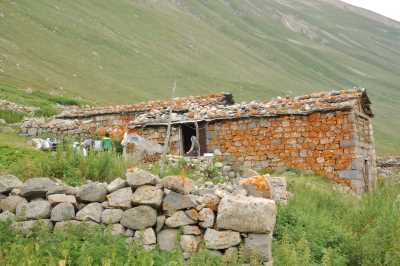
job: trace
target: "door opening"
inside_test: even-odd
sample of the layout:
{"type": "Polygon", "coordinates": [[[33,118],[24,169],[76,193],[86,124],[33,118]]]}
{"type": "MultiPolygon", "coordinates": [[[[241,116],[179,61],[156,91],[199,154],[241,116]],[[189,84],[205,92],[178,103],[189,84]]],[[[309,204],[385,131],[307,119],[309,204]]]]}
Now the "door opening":
{"type": "Polygon", "coordinates": [[[368,160],[364,160],[363,170],[364,186],[364,191],[367,192],[369,191],[369,165],[368,160]]]}
{"type": "Polygon", "coordinates": [[[192,136],[196,136],[196,131],[195,124],[193,123],[190,123],[186,124],[182,124],[182,140],[184,156],[190,149],[192,144],[191,142],[191,138],[192,136]]]}

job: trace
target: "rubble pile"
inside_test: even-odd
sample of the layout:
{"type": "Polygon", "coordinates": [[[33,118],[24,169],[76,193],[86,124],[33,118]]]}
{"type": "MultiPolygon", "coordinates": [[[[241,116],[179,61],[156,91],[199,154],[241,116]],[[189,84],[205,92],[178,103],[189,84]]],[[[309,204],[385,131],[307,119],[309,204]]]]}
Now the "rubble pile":
{"type": "Polygon", "coordinates": [[[7,100],[1,99],[0,100],[0,109],[4,109],[13,111],[17,112],[28,113],[26,114],[31,114],[40,109],[40,108],[35,107],[23,106],[7,100]]]}

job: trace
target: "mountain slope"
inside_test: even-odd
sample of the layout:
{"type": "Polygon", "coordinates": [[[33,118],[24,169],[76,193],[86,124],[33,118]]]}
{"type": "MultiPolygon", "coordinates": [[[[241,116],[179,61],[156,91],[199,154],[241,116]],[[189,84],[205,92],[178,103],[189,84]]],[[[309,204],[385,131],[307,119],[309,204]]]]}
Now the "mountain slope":
{"type": "Polygon", "coordinates": [[[289,0],[123,0],[117,1],[95,0],[78,1],[36,0],[0,1],[0,83],[26,88],[42,89],[62,94],[81,96],[103,104],[124,103],[169,96],[171,85],[175,79],[178,83],[177,95],[201,94],[211,91],[232,91],[237,100],[259,99],[273,96],[357,86],[368,88],[376,115],[375,129],[379,151],[386,153],[394,153],[400,149],[400,140],[396,137],[400,127],[400,117],[397,112],[400,101],[400,24],[370,12],[333,0],[302,0],[294,2],[289,0]]]}

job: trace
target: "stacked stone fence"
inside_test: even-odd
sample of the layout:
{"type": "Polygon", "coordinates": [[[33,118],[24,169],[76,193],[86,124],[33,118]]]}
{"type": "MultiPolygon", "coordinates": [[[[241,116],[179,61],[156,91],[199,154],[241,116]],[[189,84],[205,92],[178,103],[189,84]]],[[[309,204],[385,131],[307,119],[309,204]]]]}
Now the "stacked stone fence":
{"type": "Polygon", "coordinates": [[[240,254],[247,259],[256,257],[268,264],[272,262],[272,235],[276,220],[276,204],[274,200],[283,202],[287,200],[286,184],[284,179],[261,176],[250,170],[244,174],[238,185],[197,185],[187,177],[177,176],[167,176],[162,179],[144,170],[136,168],[128,170],[125,179],[118,178],[108,184],[104,183],[90,182],[79,187],[70,187],[59,181],[41,177],[29,179],[23,183],[16,176],[0,176],[0,221],[11,220],[13,229],[27,234],[39,224],[49,230],[64,230],[71,226],[84,225],[96,225],[116,235],[125,235],[128,242],[136,241],[148,250],[158,247],[161,251],[181,249],[187,258],[203,247],[218,255],[240,254]]]}

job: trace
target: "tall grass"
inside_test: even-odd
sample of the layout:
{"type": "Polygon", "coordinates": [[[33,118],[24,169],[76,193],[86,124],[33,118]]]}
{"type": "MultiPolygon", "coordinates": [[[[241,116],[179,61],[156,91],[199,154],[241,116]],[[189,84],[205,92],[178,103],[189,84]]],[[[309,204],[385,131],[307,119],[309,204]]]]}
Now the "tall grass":
{"type": "Polygon", "coordinates": [[[217,257],[206,251],[202,251],[195,255],[186,262],[181,251],[177,249],[169,252],[164,251],[162,252],[157,249],[150,251],[145,251],[141,246],[134,243],[127,245],[125,236],[113,236],[99,227],[78,227],[70,228],[65,231],[58,231],[51,233],[39,227],[30,234],[26,235],[17,234],[11,230],[8,224],[4,223],[0,223],[0,265],[8,266],[15,265],[25,266],[26,265],[83,265],[87,266],[94,265],[99,265],[108,266],[112,265],[161,266],[167,265],[176,266],[198,266],[213,265],[217,266],[230,265],[242,265],[241,260],[235,257],[225,258],[217,257]]]}
{"type": "Polygon", "coordinates": [[[123,177],[128,167],[136,164],[136,162],[124,160],[118,153],[112,152],[89,152],[88,156],[84,157],[81,153],[74,153],[69,143],[59,146],[55,152],[48,152],[36,151],[31,149],[0,146],[0,172],[13,174],[23,179],[35,176],[44,176],[58,178],[63,180],[70,185],[78,185],[89,179],[95,181],[107,182],[113,180],[117,177],[123,177]]]}
{"type": "Polygon", "coordinates": [[[320,178],[309,176],[291,177],[289,183],[293,196],[289,201],[288,205],[279,207],[276,228],[274,234],[274,257],[275,265],[372,265],[376,266],[383,265],[400,265],[400,186],[390,186],[380,185],[376,192],[366,195],[359,199],[333,190],[331,184],[323,182],[320,178]]]}

